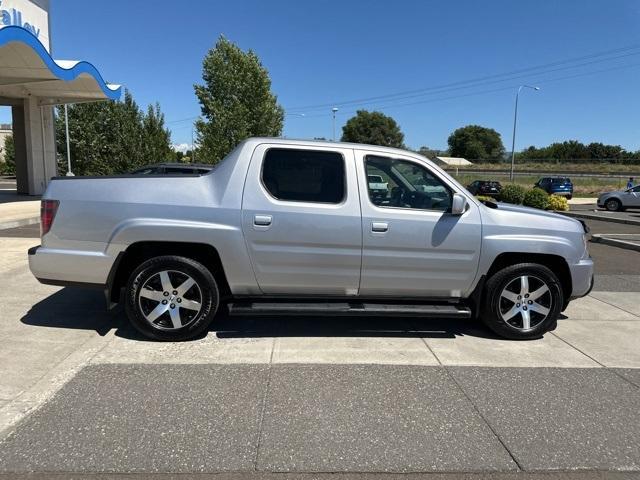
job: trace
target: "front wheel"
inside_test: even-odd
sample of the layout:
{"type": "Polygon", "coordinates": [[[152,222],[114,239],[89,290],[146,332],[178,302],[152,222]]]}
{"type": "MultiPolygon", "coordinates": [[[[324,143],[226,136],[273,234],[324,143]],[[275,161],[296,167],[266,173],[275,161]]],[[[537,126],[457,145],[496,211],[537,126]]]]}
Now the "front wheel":
{"type": "Polygon", "coordinates": [[[131,275],[127,284],[125,309],[128,317],[134,327],[148,338],[164,341],[179,341],[191,339],[203,333],[211,323],[218,309],[219,299],[218,287],[214,278],[210,271],[200,263],[188,258],[179,256],[158,256],[143,262],[131,275]]]}
{"type": "Polygon", "coordinates": [[[609,199],[605,202],[605,206],[606,210],[611,211],[618,211],[622,210],[622,204],[619,199],[611,198],[613,199],[609,199]]]}
{"type": "Polygon", "coordinates": [[[484,305],[481,317],[484,323],[494,332],[503,337],[511,339],[529,339],[538,338],[546,332],[554,328],[564,301],[562,288],[558,278],[550,269],[542,265],[531,263],[524,263],[506,267],[495,274],[487,281],[484,305]]]}

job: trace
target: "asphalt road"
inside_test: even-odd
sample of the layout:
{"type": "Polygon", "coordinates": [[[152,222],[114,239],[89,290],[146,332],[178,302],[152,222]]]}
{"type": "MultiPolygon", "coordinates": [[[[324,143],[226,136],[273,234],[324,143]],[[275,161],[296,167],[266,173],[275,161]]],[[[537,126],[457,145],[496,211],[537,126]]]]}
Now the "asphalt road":
{"type": "Polygon", "coordinates": [[[640,369],[604,369],[437,367],[397,365],[98,365],[84,368],[47,404],[24,421],[0,447],[0,472],[216,472],[449,472],[607,470],[640,471],[640,369]]]}

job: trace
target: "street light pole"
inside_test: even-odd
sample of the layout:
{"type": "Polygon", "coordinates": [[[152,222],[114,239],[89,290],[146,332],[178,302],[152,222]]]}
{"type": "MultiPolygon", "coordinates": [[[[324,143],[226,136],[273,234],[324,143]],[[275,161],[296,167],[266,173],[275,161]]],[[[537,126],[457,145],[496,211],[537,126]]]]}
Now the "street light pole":
{"type": "Polygon", "coordinates": [[[192,124],[191,136],[192,144],[192,158],[190,159],[190,163],[195,163],[196,156],[196,152],[194,140],[194,124],[192,124]]]}
{"type": "Polygon", "coordinates": [[[518,89],[516,96],[515,104],[514,121],[513,128],[512,145],[511,164],[510,177],[510,181],[513,181],[514,177],[515,155],[515,148],[516,132],[517,122],[518,104],[519,94],[523,88],[529,88],[537,91],[541,89],[535,86],[521,85],[518,89]]]}
{"type": "Polygon", "coordinates": [[[336,139],[336,113],[338,110],[337,106],[332,108],[333,120],[333,140],[335,143],[336,139]]]}
{"type": "Polygon", "coordinates": [[[70,146],[69,132],[68,119],[68,113],[67,104],[65,103],[64,105],[65,123],[66,144],[67,156],[68,170],[65,176],[74,176],[71,169],[70,146]]]}

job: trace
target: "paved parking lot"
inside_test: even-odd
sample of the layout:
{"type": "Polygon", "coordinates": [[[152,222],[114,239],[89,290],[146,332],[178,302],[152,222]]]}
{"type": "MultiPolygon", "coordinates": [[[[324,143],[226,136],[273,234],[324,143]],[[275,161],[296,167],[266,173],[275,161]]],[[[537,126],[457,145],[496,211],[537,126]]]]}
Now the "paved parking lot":
{"type": "Polygon", "coordinates": [[[400,319],[289,318],[285,319],[221,318],[203,339],[171,345],[145,341],[128,326],[121,311],[105,312],[101,292],[44,286],[33,279],[26,265],[26,249],[37,243],[37,226],[5,231],[0,240],[0,284],[17,286],[0,290],[3,314],[0,318],[0,361],[3,366],[0,388],[0,471],[6,474],[57,473],[225,473],[237,475],[282,472],[349,472],[354,475],[370,472],[500,472],[504,474],[530,472],[567,472],[563,478],[583,478],[613,471],[626,477],[640,472],[640,318],[636,298],[640,289],[640,253],[599,245],[592,246],[598,273],[594,293],[571,304],[555,331],[536,341],[515,342],[498,339],[475,321],[427,321],[400,319]]]}

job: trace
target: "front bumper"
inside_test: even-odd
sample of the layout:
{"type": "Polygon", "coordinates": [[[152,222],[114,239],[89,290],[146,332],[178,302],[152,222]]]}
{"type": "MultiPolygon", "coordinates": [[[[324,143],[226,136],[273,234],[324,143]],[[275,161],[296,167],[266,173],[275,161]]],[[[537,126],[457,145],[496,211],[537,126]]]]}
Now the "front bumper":
{"type": "Polygon", "coordinates": [[[590,257],[581,260],[577,264],[570,265],[570,269],[572,280],[572,290],[571,299],[579,298],[588,295],[593,287],[594,281],[594,268],[593,261],[590,257]]]}

